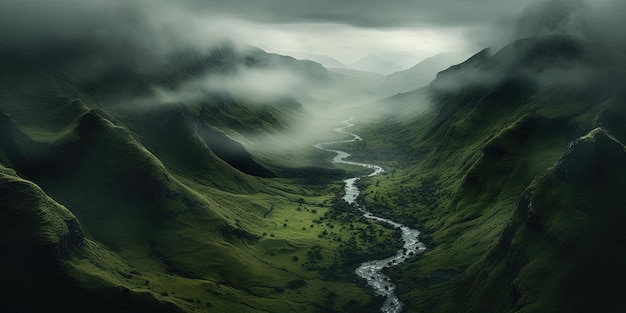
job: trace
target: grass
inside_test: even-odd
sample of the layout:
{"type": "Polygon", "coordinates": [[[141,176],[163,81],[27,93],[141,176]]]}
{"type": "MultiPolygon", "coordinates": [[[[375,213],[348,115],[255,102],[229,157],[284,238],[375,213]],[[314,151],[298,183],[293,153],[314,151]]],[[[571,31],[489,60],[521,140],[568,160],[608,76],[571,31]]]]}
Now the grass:
{"type": "MultiPolygon", "coordinates": [[[[618,227],[606,220],[600,221],[579,210],[565,209],[582,206],[607,208],[597,216],[612,216],[621,205],[608,186],[623,186],[623,182],[615,181],[611,174],[597,174],[583,186],[568,186],[570,182],[558,180],[548,185],[533,186],[541,178],[566,153],[569,142],[578,138],[595,138],[593,134],[583,137],[598,125],[598,119],[610,120],[609,116],[621,112],[611,100],[621,93],[617,87],[599,95],[594,87],[575,89],[559,87],[534,90],[530,93],[517,94],[503,85],[476,97],[469,94],[434,98],[434,107],[420,116],[399,120],[374,118],[356,131],[367,141],[351,146],[354,151],[364,151],[363,159],[375,159],[387,169],[384,175],[362,180],[362,203],[379,214],[406,222],[423,231],[422,238],[429,248],[423,255],[390,270],[398,286],[398,292],[408,311],[451,312],[461,311],[485,312],[586,311],[601,308],[617,309],[615,292],[606,289],[612,278],[600,277],[600,268],[587,258],[579,263],[576,254],[567,251],[572,244],[578,253],[587,255],[580,240],[587,236],[598,242],[608,242],[611,246],[618,237],[618,227]],[[519,205],[520,196],[529,191],[545,195],[545,210],[558,213],[548,219],[551,230],[547,233],[538,233],[526,224],[519,227],[510,247],[506,243],[512,225],[519,225],[516,216],[526,209],[519,205]],[[599,285],[590,300],[585,300],[580,289],[585,284],[599,285]],[[606,238],[595,231],[610,229],[615,238],[606,238]],[[587,268],[598,275],[579,275],[587,268]],[[559,243],[551,242],[555,237],[560,238],[559,243]],[[385,155],[394,155],[392,161],[385,155]]],[[[571,167],[590,168],[591,172],[602,172],[607,168],[619,176],[621,165],[611,162],[604,168],[597,156],[611,154],[602,148],[592,157],[581,156],[571,167]]],[[[623,254],[620,248],[589,248],[600,254],[611,253],[599,261],[621,275],[620,266],[609,260],[620,260],[623,254]]],[[[424,90],[416,90],[414,95],[405,95],[407,106],[419,107],[424,90]]],[[[621,128],[615,123],[607,123],[611,136],[618,142],[621,128]]]]}
{"type": "MultiPolygon", "coordinates": [[[[31,86],[17,74],[5,71],[0,103],[2,136],[0,141],[1,173],[11,184],[1,186],[0,195],[10,200],[3,208],[3,250],[9,255],[24,256],[29,262],[20,259],[2,264],[3,287],[20,286],[11,293],[17,300],[29,296],[47,300],[45,305],[65,311],[124,312],[148,310],[158,312],[219,312],[235,310],[243,312],[323,312],[353,310],[376,311],[381,301],[352,273],[360,261],[392,248],[384,237],[396,237],[394,231],[355,216],[335,215],[333,207],[341,175],[352,169],[340,170],[324,167],[320,177],[260,178],[242,173],[215,155],[206,143],[194,136],[183,116],[194,116],[208,123],[219,118],[224,133],[237,138],[241,129],[271,134],[275,126],[272,119],[283,118],[292,110],[281,109],[253,112],[240,103],[233,102],[229,118],[203,111],[202,106],[173,105],[167,108],[142,109],[134,112],[106,106],[101,93],[81,90],[58,76],[45,76],[40,84],[48,87],[21,98],[31,86]],[[76,221],[81,229],[80,244],[67,248],[57,257],[44,246],[66,244],[67,220],[76,221]],[[238,115],[255,116],[240,125],[231,121],[244,121],[238,115]],[[30,210],[35,198],[43,202],[37,210],[30,210]],[[18,181],[22,191],[16,194],[11,189],[18,181]],[[34,255],[43,255],[39,263],[27,258],[34,255]],[[351,248],[367,253],[357,255],[351,248]],[[37,286],[26,291],[30,283],[37,286]],[[24,236],[24,241],[12,240],[24,236]]],[[[41,310],[45,304],[32,300],[31,311],[41,310]]],[[[19,302],[4,306],[19,311],[19,302]]]]}
{"type": "MultiPolygon", "coordinates": [[[[342,178],[364,174],[362,169],[342,165],[330,168],[328,153],[314,149],[308,141],[301,156],[262,148],[254,138],[270,138],[280,144],[288,120],[304,114],[287,99],[251,107],[257,99],[212,95],[197,103],[173,103],[162,106],[124,106],[125,93],[93,85],[86,89],[73,84],[61,74],[42,73],[37,66],[1,62],[0,112],[0,187],[2,250],[8,257],[1,264],[2,288],[10,289],[8,311],[40,311],[47,307],[63,311],[126,312],[147,311],[162,312],[288,312],[377,311],[381,301],[352,273],[361,261],[392,255],[399,246],[397,231],[363,218],[339,200],[342,178]],[[250,161],[279,174],[272,179],[245,174],[214,153],[209,143],[194,132],[199,123],[239,142],[252,153],[250,161]]],[[[428,250],[422,255],[389,270],[408,311],[453,312],[620,311],[619,290],[611,287],[623,281],[623,202],[619,196],[624,183],[624,129],[617,116],[625,116],[620,101],[623,90],[606,87],[607,93],[595,94],[596,88],[526,88],[514,79],[488,88],[436,95],[429,104],[429,89],[420,89],[372,105],[391,107],[401,114],[386,119],[377,114],[358,114],[354,131],[366,140],[342,145],[340,149],[353,154],[352,160],[383,165],[385,174],[360,180],[361,201],[371,211],[420,229],[428,250]]],[[[146,96],[152,87],[167,88],[168,84],[146,76],[132,85],[146,96]]]]}

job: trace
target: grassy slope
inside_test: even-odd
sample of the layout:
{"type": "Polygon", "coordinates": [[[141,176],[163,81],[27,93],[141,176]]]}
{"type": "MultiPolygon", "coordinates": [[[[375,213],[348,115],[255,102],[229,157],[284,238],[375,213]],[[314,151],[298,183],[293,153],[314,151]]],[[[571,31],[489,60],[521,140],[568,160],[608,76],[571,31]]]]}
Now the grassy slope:
{"type": "MultiPolygon", "coordinates": [[[[402,122],[380,121],[385,124],[374,130],[360,130],[370,143],[360,147],[383,162],[391,153],[397,162],[386,162],[388,174],[365,182],[364,201],[370,208],[413,224],[426,232],[423,237],[430,249],[423,256],[392,270],[392,275],[397,278],[401,299],[407,303],[408,310],[450,312],[468,310],[473,312],[534,311],[562,309],[580,311],[595,308],[612,309],[616,307],[614,292],[605,293],[612,280],[605,275],[579,275],[589,265],[592,269],[606,261],[618,273],[623,273],[615,260],[621,260],[624,253],[618,247],[621,235],[611,238],[603,229],[616,236],[613,218],[622,219],[617,191],[623,184],[620,178],[623,165],[612,167],[616,176],[609,175],[584,186],[569,186],[567,180],[553,179],[551,184],[532,183],[542,196],[542,206],[556,229],[564,229],[559,235],[566,241],[575,242],[583,234],[589,234],[588,241],[599,244],[577,245],[571,252],[550,240],[556,230],[526,231],[525,223],[512,218],[519,210],[519,197],[536,176],[551,177],[550,171],[543,175],[563,154],[569,142],[588,133],[597,126],[603,126],[617,140],[623,140],[623,126],[616,122],[623,113],[623,93],[617,92],[615,80],[600,80],[584,87],[558,86],[534,86],[514,77],[490,86],[473,86],[456,93],[437,94],[433,109],[420,118],[402,122]],[[570,209],[576,212],[586,205],[591,211],[609,207],[593,218],[587,213],[570,218],[570,209]],[[587,283],[598,286],[590,300],[581,299],[582,286],[587,283]],[[607,256],[597,261],[571,261],[578,254],[607,256]],[[517,230],[510,246],[502,243],[512,222],[517,230]],[[397,138],[394,144],[389,144],[388,138],[397,138]],[[568,302],[577,296],[580,301],[568,302]],[[603,297],[611,300],[602,304],[603,297]]],[[[579,160],[580,166],[598,167],[606,160],[599,159],[579,160]]],[[[403,96],[407,99],[423,99],[422,90],[403,96]]],[[[503,56],[497,54],[487,61],[487,68],[503,56]]],[[[573,58],[574,62],[588,62],[582,54],[573,58]]],[[[545,49],[559,55],[561,47],[545,49]]],[[[515,43],[515,48],[528,43],[515,43]]],[[[562,48],[569,53],[572,49],[562,48]]]]}
{"type": "Polygon", "coordinates": [[[21,227],[3,227],[7,255],[23,256],[27,259],[3,264],[3,285],[36,285],[28,294],[23,289],[15,289],[16,302],[7,305],[19,312],[20,300],[39,299],[50,289],[55,290],[45,302],[31,301],[32,307],[57,306],[67,311],[202,311],[281,312],[285,311],[324,312],[348,308],[362,311],[375,310],[372,294],[350,274],[359,259],[350,252],[353,247],[367,252],[372,244],[387,250],[391,246],[374,235],[393,231],[373,223],[343,216],[344,222],[328,214],[336,186],[312,189],[288,179],[261,179],[243,174],[217,158],[205,144],[184,129],[170,133],[146,126],[117,111],[106,112],[98,109],[98,92],[86,93],[57,74],[40,73],[35,67],[5,63],[2,70],[0,159],[4,180],[25,183],[18,195],[3,186],[0,195],[12,201],[2,207],[8,225],[25,225],[21,227]],[[39,224],[58,223],[49,215],[61,209],[78,222],[85,238],[56,258],[27,241],[12,245],[10,238],[27,237],[46,230],[45,226],[23,223],[13,215],[40,220],[39,224]],[[23,250],[44,255],[40,271],[31,269],[32,258],[23,250]],[[33,192],[47,203],[32,211],[33,192]],[[27,276],[14,275],[7,269],[14,267],[17,273],[29,272],[27,276]],[[62,296],[66,291],[77,296],[62,296]],[[185,150],[172,152],[172,147],[185,150]]]}

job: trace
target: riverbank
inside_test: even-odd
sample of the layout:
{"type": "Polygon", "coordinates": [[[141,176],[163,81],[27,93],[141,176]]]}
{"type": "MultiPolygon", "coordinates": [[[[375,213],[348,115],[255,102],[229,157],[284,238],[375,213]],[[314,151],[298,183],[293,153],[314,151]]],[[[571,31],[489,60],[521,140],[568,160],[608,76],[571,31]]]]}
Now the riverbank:
{"type": "Polygon", "coordinates": [[[346,126],[335,128],[334,131],[348,135],[353,139],[318,143],[313,147],[337,154],[330,162],[334,163],[358,166],[374,170],[370,174],[346,179],[344,189],[345,194],[342,198],[346,203],[356,206],[357,210],[366,218],[391,225],[395,228],[401,229],[402,233],[403,247],[394,255],[385,259],[368,261],[361,264],[355,271],[356,274],[366,280],[368,284],[378,296],[379,295],[387,298],[380,310],[386,313],[397,313],[401,312],[403,305],[394,292],[396,288],[390,277],[382,273],[384,269],[401,264],[407,259],[413,256],[425,252],[426,246],[418,240],[420,232],[416,229],[412,229],[399,223],[373,214],[364,207],[357,206],[356,201],[360,193],[356,184],[359,179],[363,177],[370,177],[378,175],[384,172],[384,168],[371,164],[348,161],[344,160],[352,155],[348,153],[340,150],[325,148],[327,146],[364,140],[356,134],[344,130],[355,125],[350,122],[354,119],[350,118],[341,122],[346,126]]]}

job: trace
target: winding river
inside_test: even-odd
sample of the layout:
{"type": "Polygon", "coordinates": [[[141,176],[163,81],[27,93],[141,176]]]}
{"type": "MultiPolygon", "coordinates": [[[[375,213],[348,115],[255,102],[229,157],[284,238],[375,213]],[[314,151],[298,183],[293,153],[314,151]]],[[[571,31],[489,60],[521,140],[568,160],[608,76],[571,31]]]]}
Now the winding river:
{"type": "Polygon", "coordinates": [[[354,162],[344,160],[351,155],[343,151],[326,148],[326,146],[364,140],[359,136],[344,130],[355,125],[351,123],[352,117],[341,122],[346,125],[333,130],[353,137],[352,139],[319,143],[313,146],[319,149],[337,154],[331,162],[363,167],[368,168],[374,171],[367,175],[349,178],[345,180],[345,194],[342,199],[349,204],[356,205],[358,211],[366,218],[389,224],[401,230],[404,243],[403,248],[394,255],[382,260],[373,260],[362,263],[355,271],[357,275],[367,280],[368,285],[373,289],[375,293],[386,298],[386,299],[380,311],[387,313],[396,313],[401,312],[403,305],[394,293],[396,285],[392,283],[390,277],[382,273],[383,269],[403,263],[407,259],[414,255],[424,252],[426,249],[425,245],[419,241],[419,231],[408,227],[388,219],[377,216],[366,210],[365,207],[358,206],[355,201],[359,195],[359,190],[355,183],[361,178],[378,175],[384,172],[383,168],[379,166],[370,164],[354,162]]]}

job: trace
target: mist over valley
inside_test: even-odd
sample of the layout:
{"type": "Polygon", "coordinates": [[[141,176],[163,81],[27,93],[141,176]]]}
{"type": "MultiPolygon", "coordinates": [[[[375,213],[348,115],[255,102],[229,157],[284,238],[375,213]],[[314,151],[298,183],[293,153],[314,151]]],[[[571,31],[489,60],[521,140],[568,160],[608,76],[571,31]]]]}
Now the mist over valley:
{"type": "Polygon", "coordinates": [[[619,312],[624,310],[620,286],[626,278],[625,200],[620,196],[626,184],[626,43],[622,35],[624,4],[620,1],[368,1],[231,1],[63,0],[51,2],[28,0],[0,2],[0,229],[2,312],[585,312],[619,312]]]}

